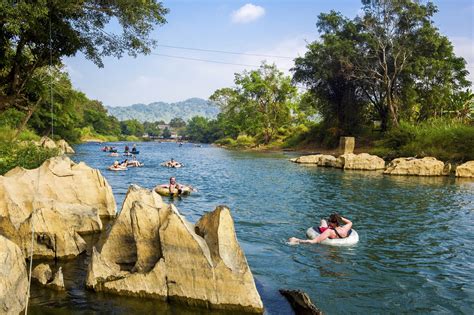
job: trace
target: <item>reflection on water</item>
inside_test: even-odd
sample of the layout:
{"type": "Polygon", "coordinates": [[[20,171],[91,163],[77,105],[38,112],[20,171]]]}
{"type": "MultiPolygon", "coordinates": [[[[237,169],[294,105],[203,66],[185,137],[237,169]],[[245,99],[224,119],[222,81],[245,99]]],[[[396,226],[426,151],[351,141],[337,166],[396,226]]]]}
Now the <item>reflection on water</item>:
{"type": "MultiPolygon", "coordinates": [[[[286,160],[291,156],[280,154],[234,152],[208,146],[200,148],[187,144],[180,146],[170,143],[142,143],[140,147],[140,159],[145,163],[145,167],[124,172],[107,172],[106,167],[114,161],[100,150],[100,144],[86,144],[75,147],[77,155],[73,157],[101,170],[113,188],[119,206],[123,202],[129,184],[134,183],[150,189],[176,175],[178,182],[193,184],[199,190],[196,194],[180,199],[170,199],[190,221],[196,221],[204,212],[213,210],[219,204],[228,205],[231,209],[240,243],[244,250],[269,314],[286,314],[290,312],[288,306],[277,292],[278,288],[298,288],[307,292],[316,305],[328,314],[369,312],[374,313],[416,312],[431,313],[472,313],[474,306],[474,182],[450,178],[387,176],[379,172],[344,171],[336,169],[297,165],[286,160]],[[354,221],[361,242],[351,248],[339,248],[319,245],[305,246],[287,246],[284,241],[290,236],[304,237],[305,230],[336,210],[354,221]],[[161,168],[158,164],[172,157],[184,163],[185,167],[178,169],[161,168]]],[[[115,313],[200,314],[209,312],[149,300],[119,297],[94,293],[84,289],[84,280],[88,257],[85,253],[81,259],[65,263],[63,268],[68,292],[63,296],[37,288],[33,291],[32,310],[37,313],[115,313]]]]}

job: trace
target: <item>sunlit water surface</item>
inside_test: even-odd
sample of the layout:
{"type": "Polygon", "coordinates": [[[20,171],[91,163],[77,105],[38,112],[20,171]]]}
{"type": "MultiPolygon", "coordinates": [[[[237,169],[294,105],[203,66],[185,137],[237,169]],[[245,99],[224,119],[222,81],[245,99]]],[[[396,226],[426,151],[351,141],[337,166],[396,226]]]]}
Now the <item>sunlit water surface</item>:
{"type": "MultiPolygon", "coordinates": [[[[77,154],[72,157],[74,161],[85,161],[89,166],[100,169],[113,189],[119,209],[130,184],[134,183],[150,189],[159,183],[166,183],[170,176],[175,176],[180,183],[189,183],[200,190],[187,198],[171,200],[190,221],[195,222],[204,212],[213,210],[217,205],[227,205],[231,208],[239,241],[244,250],[268,314],[289,314],[291,310],[286,302],[278,293],[279,288],[301,289],[308,293],[315,304],[327,314],[350,313],[458,313],[473,314],[474,307],[474,181],[445,178],[428,178],[385,176],[377,172],[355,172],[298,165],[288,162],[289,155],[281,153],[248,153],[231,151],[205,145],[201,148],[187,143],[180,147],[174,143],[139,143],[139,160],[145,163],[145,167],[129,169],[125,172],[111,172],[106,169],[115,159],[100,151],[101,144],[83,144],[75,147],[77,154]],[[288,246],[284,241],[291,236],[303,237],[306,229],[335,210],[351,219],[360,236],[360,241],[356,246],[341,248],[320,245],[288,246]],[[172,157],[186,165],[180,169],[169,169],[158,165],[172,157]]],[[[84,281],[89,255],[84,254],[74,261],[60,262],[64,270],[67,292],[60,294],[33,285],[30,313],[67,314],[71,313],[144,314],[210,314],[209,311],[161,303],[153,300],[119,297],[107,294],[99,294],[85,290],[84,281]]],[[[115,143],[122,150],[124,143],[115,143]]]]}

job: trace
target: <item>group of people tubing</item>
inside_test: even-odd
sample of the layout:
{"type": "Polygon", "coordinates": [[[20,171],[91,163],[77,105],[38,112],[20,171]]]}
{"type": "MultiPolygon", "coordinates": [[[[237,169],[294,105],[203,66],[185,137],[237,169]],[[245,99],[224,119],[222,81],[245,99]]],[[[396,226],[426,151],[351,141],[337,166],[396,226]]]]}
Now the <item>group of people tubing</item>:
{"type": "MultiPolygon", "coordinates": [[[[288,244],[292,245],[301,244],[311,244],[320,243],[327,239],[343,239],[350,236],[352,229],[352,222],[348,219],[339,215],[337,212],[330,215],[328,219],[321,219],[319,227],[315,227],[314,230],[318,232],[318,236],[312,239],[301,239],[294,237],[288,238],[288,244]]],[[[131,160],[126,159],[121,162],[115,161],[111,168],[139,167],[143,165],[136,159],[136,155],[133,153],[137,153],[136,145],[134,144],[131,151],[128,146],[125,146],[124,152],[127,153],[131,152],[133,155],[131,160]]],[[[171,196],[181,195],[185,186],[178,183],[175,177],[170,177],[168,185],[161,185],[166,188],[171,196]]],[[[182,163],[178,162],[171,158],[170,160],[163,163],[160,165],[172,168],[182,167],[182,163]]],[[[112,152],[111,154],[118,154],[115,147],[106,147],[101,150],[108,152],[112,152]]]]}

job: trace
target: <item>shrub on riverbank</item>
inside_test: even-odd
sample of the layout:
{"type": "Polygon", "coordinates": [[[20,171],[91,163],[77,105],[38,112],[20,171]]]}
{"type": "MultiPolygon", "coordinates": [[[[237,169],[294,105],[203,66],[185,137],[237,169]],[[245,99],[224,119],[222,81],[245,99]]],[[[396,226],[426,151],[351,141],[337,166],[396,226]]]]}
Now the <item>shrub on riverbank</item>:
{"type": "Polygon", "coordinates": [[[474,126],[453,121],[439,120],[434,120],[418,124],[402,122],[399,128],[388,131],[384,136],[382,140],[376,141],[374,147],[370,153],[379,155],[388,159],[404,156],[415,156],[420,157],[433,156],[441,160],[458,162],[461,161],[474,160],[474,126]]]}
{"type": "Polygon", "coordinates": [[[6,127],[2,127],[0,130],[0,176],[17,166],[29,169],[37,168],[46,160],[54,156],[57,156],[59,152],[58,149],[46,149],[38,146],[31,140],[39,140],[39,137],[30,130],[25,130],[18,135],[18,140],[15,140],[14,137],[16,130],[6,127]]]}

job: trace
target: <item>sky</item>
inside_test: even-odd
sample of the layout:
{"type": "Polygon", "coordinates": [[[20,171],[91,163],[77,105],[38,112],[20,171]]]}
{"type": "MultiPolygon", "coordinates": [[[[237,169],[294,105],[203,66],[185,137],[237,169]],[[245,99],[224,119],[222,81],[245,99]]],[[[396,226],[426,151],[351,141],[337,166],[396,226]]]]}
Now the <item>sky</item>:
{"type": "MultiPolygon", "coordinates": [[[[89,98],[101,101],[108,106],[125,106],[138,103],[146,104],[158,101],[171,102],[181,101],[193,97],[208,98],[214,91],[220,88],[233,86],[234,74],[247,70],[255,69],[264,61],[275,64],[283,71],[289,74],[295,57],[304,55],[307,44],[317,39],[319,35],[316,28],[317,17],[320,13],[335,10],[350,18],[355,17],[360,11],[361,5],[360,0],[271,0],[264,1],[211,0],[163,0],[164,6],[170,9],[166,24],[155,29],[151,35],[161,45],[153,49],[152,54],[135,57],[125,56],[119,59],[113,58],[104,58],[104,68],[99,68],[80,53],[73,57],[63,59],[74,86],[86,94],[89,98]],[[173,48],[168,46],[243,53],[244,54],[229,54],[173,48]],[[204,59],[222,63],[213,63],[179,58],[204,59]]],[[[434,17],[435,26],[450,39],[454,46],[456,54],[466,59],[470,80],[474,82],[474,0],[434,0],[439,11],[434,17]]]]}

